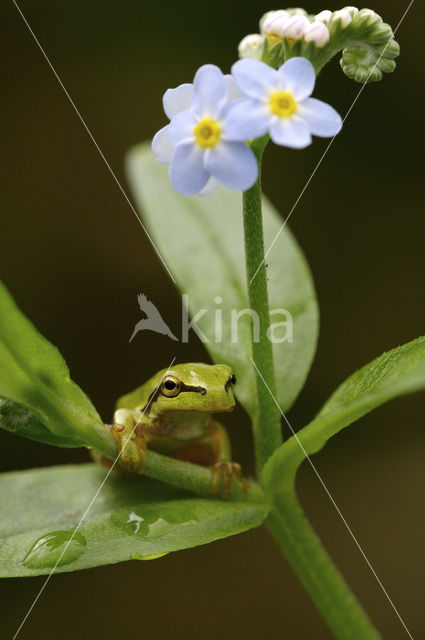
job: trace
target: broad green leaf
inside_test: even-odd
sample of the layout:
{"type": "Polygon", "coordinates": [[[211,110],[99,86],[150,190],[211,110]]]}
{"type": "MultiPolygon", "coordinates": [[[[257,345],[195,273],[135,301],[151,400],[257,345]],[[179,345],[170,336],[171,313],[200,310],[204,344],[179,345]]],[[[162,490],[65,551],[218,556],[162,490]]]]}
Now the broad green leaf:
{"type": "MultiPolygon", "coordinates": [[[[111,447],[110,438],[98,414],[88,398],[70,378],[67,366],[59,351],[47,340],[43,337],[17,307],[4,285],[0,281],[0,398],[16,402],[18,414],[24,407],[31,415],[31,419],[26,421],[25,429],[11,429],[26,436],[60,446],[81,446],[85,445],[111,447]]],[[[16,417],[9,404],[9,414],[5,424],[0,421],[0,425],[5,426],[12,424],[16,427],[16,417]]]]}
{"type": "Polygon", "coordinates": [[[55,446],[80,447],[81,443],[79,439],[59,437],[51,432],[28,410],[22,406],[8,399],[0,398],[0,427],[18,435],[34,440],[55,446]]]}
{"type": "Polygon", "coordinates": [[[113,472],[105,483],[74,538],[64,552],[72,534],[94,497],[105,477],[106,470],[95,464],[83,464],[0,474],[0,577],[26,576],[50,573],[62,553],[56,572],[66,572],[133,559],[142,559],[204,544],[239,533],[261,524],[267,514],[267,507],[261,503],[225,501],[209,498],[198,498],[189,493],[160,484],[143,477],[126,478],[113,472]]]}
{"type": "MultiPolygon", "coordinates": [[[[219,188],[207,197],[184,197],[174,191],[169,183],[167,168],[157,163],[148,144],[142,144],[130,151],[127,160],[128,177],[145,225],[148,229],[162,257],[175,278],[181,292],[188,294],[188,308],[193,319],[205,308],[206,312],[197,321],[197,325],[209,342],[205,345],[214,361],[231,365],[239,379],[235,389],[241,403],[252,416],[255,411],[255,377],[249,358],[251,354],[251,323],[246,282],[241,193],[219,188]],[[232,316],[246,310],[237,323],[238,331],[232,333],[232,316]],[[216,327],[216,312],[221,309],[222,338],[216,327]]],[[[286,225],[267,258],[270,306],[270,310],[285,309],[293,318],[292,337],[288,327],[276,328],[275,335],[288,340],[274,346],[274,353],[279,403],[284,411],[291,405],[302,387],[314,354],[318,328],[318,311],[312,279],[303,255],[286,225]]],[[[270,246],[281,228],[283,221],[269,202],[264,199],[264,230],[266,247],[270,246]]],[[[285,322],[286,316],[278,314],[272,317],[272,323],[285,322]]]]}
{"type": "Polygon", "coordinates": [[[293,436],[276,451],[266,464],[263,471],[263,478],[266,486],[272,493],[293,484],[298,467],[305,458],[305,454],[311,455],[322,449],[330,438],[341,430],[372,410],[395,397],[420,390],[425,388],[425,337],[421,337],[413,341],[385,353],[360,369],[345,381],[332,395],[312,422],[297,433],[297,439],[293,436]]]}

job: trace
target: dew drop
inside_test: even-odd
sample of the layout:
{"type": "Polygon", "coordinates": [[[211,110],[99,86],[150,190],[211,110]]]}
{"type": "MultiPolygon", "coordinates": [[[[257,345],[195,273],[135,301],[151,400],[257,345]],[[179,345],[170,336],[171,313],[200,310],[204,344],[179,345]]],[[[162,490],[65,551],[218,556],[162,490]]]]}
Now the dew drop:
{"type": "Polygon", "coordinates": [[[28,568],[43,568],[48,567],[61,566],[72,563],[81,556],[87,544],[85,537],[78,531],[74,534],[73,530],[59,530],[45,534],[36,540],[23,560],[23,564],[28,568]]]}
{"type": "Polygon", "coordinates": [[[130,554],[130,559],[135,560],[142,560],[144,561],[149,560],[153,560],[168,555],[168,552],[158,554],[154,555],[143,555],[135,552],[135,553],[130,554]]]}

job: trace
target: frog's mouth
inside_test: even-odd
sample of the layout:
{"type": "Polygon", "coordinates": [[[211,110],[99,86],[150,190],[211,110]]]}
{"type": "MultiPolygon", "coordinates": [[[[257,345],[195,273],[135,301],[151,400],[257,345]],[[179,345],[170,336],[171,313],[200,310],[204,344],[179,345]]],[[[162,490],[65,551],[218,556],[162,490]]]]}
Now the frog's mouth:
{"type": "Polygon", "coordinates": [[[228,392],[229,388],[230,388],[236,384],[236,376],[232,373],[229,377],[224,386],[226,392],[228,392]]]}

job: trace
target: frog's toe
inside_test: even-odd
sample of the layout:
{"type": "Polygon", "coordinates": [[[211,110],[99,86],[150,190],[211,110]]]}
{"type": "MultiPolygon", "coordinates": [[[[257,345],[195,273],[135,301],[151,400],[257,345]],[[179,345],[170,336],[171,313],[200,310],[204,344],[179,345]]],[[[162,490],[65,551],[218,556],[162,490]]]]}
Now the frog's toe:
{"type": "Polygon", "coordinates": [[[128,441],[127,445],[122,450],[119,457],[119,469],[130,474],[141,474],[144,470],[146,458],[146,451],[137,447],[134,442],[128,441]]]}
{"type": "Polygon", "coordinates": [[[132,474],[135,473],[143,473],[146,459],[146,443],[144,439],[139,437],[135,438],[124,434],[124,428],[120,425],[112,425],[111,430],[118,444],[119,449],[118,468],[123,472],[132,474]]]}
{"type": "Polygon", "coordinates": [[[223,499],[229,499],[231,490],[232,479],[236,480],[241,484],[244,491],[249,491],[249,485],[242,475],[241,467],[238,463],[227,461],[220,461],[211,466],[212,477],[209,492],[212,495],[220,494],[223,499]]]}

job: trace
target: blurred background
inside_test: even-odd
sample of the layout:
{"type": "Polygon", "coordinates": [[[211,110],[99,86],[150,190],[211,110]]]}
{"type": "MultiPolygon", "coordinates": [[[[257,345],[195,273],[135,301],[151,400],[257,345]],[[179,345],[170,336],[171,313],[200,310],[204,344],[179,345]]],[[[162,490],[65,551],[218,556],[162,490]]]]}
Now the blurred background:
{"type": "MultiPolygon", "coordinates": [[[[209,360],[202,345],[193,338],[189,345],[178,345],[157,334],[141,334],[129,345],[129,335],[140,316],[136,296],[141,291],[154,301],[172,328],[180,326],[180,299],[138,223],[70,105],[13,4],[6,1],[0,9],[3,51],[2,95],[2,229],[1,274],[21,308],[66,357],[73,379],[87,392],[105,420],[110,420],[115,400],[169,362],[171,353],[181,361],[209,360]]],[[[416,1],[396,35],[403,51],[395,73],[364,89],[346,123],[289,222],[311,265],[321,309],[321,331],[317,354],[305,388],[288,416],[296,430],[310,420],[333,389],[357,368],[389,349],[425,333],[425,220],[423,210],[424,101],[422,60],[421,3],[416,1]]],[[[257,530],[207,546],[172,554],[154,562],[133,562],[52,577],[19,637],[51,639],[136,637],[211,638],[327,638],[331,637],[267,532],[257,530]]],[[[235,59],[237,43],[245,34],[257,31],[259,16],[273,7],[264,2],[216,0],[212,6],[186,0],[59,3],[55,1],[24,1],[21,8],[117,176],[125,186],[123,160],[126,150],[166,124],[160,101],[164,90],[190,80],[201,63],[214,62],[227,72],[235,59]]],[[[415,639],[424,636],[425,614],[423,609],[425,461],[424,396],[420,394],[393,401],[339,434],[313,461],[415,639]]],[[[303,504],[322,540],[385,638],[394,639],[408,637],[310,467],[304,464],[297,483],[303,504]]],[[[287,215],[329,141],[318,139],[303,153],[275,147],[267,149],[264,171],[264,189],[283,216],[287,215]]],[[[4,432],[0,434],[0,469],[4,471],[89,460],[86,451],[55,449],[4,432]]],[[[11,638],[45,578],[4,580],[0,582],[2,636],[11,638]]],[[[322,73],[315,93],[345,115],[361,87],[343,76],[336,58],[322,73]]],[[[252,444],[247,417],[241,409],[224,421],[230,428],[235,457],[249,473],[253,471],[252,444]]],[[[407,6],[407,1],[374,0],[373,9],[395,28],[407,6]]],[[[327,7],[311,0],[303,7],[314,14],[327,7]]]]}

